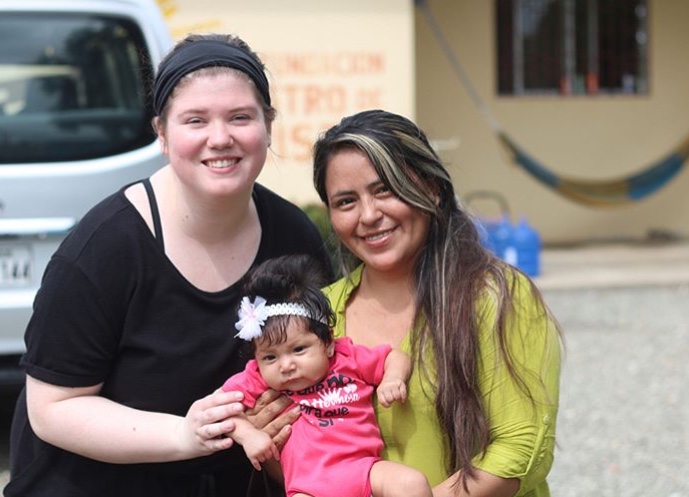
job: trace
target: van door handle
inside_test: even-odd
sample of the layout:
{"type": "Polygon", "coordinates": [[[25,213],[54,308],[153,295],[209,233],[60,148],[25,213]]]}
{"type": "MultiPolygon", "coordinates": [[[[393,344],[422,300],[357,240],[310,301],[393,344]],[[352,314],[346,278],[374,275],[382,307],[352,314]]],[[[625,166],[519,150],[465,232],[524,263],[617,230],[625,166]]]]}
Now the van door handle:
{"type": "Polygon", "coordinates": [[[0,219],[0,236],[25,236],[29,235],[43,236],[59,234],[65,234],[77,224],[75,218],[61,217],[56,218],[18,218],[0,219]]]}

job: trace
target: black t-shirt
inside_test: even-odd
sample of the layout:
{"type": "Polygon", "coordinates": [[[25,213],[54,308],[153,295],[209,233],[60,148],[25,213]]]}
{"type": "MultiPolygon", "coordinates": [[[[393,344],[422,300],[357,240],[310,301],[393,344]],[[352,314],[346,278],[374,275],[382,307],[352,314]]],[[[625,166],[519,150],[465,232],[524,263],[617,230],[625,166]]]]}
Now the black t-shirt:
{"type": "MultiPolygon", "coordinates": [[[[25,337],[27,350],[21,361],[30,376],[55,385],[79,387],[104,383],[100,395],[136,409],[184,415],[192,403],[220,387],[227,377],[243,369],[248,358],[234,328],[240,289],[238,283],[220,292],[203,292],[188,282],[172,264],[138,212],[126,198],[123,189],[94,207],[60,246],[47,267],[25,337]]],[[[37,439],[27,420],[25,396],[20,395],[11,432],[11,483],[5,488],[5,496],[93,497],[98,496],[175,496],[200,495],[244,495],[251,468],[240,446],[205,458],[171,463],[124,465],[105,464],[64,451],[37,439]]],[[[261,241],[254,265],[281,254],[308,253],[330,268],[326,249],[315,227],[300,209],[257,184],[253,194],[262,228],[261,241]]]]}

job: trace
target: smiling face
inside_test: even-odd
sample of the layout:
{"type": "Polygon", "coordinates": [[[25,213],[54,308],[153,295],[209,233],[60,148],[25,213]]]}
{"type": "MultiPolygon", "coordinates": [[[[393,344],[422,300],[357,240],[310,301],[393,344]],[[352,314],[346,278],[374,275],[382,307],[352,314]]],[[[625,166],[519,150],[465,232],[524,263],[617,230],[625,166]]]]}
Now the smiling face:
{"type": "Polygon", "coordinates": [[[318,383],[326,376],[329,366],[329,360],[334,351],[334,342],[327,345],[315,334],[309,330],[304,319],[298,318],[291,318],[287,326],[286,340],[280,343],[270,343],[265,339],[258,339],[256,343],[255,356],[261,376],[270,387],[279,391],[299,391],[318,383]]]}
{"type": "Polygon", "coordinates": [[[329,208],[331,222],[333,229],[341,241],[349,250],[366,264],[367,269],[404,275],[410,274],[427,238],[429,225],[428,215],[402,201],[384,185],[367,156],[359,150],[352,148],[345,148],[334,153],[328,160],[325,179],[325,187],[329,208]]]}
{"type": "Polygon", "coordinates": [[[160,142],[163,151],[168,157],[172,168],[182,184],[189,189],[221,196],[250,191],[265,162],[271,137],[271,124],[267,121],[253,85],[244,74],[226,68],[215,72],[201,70],[179,85],[170,99],[165,121],[157,121],[160,142]]]}

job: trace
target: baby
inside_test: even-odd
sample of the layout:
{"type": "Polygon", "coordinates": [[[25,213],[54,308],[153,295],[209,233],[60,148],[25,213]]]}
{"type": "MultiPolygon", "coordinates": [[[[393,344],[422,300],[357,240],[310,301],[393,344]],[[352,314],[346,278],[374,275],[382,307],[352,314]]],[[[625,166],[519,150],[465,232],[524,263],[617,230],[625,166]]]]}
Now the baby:
{"type": "Polygon", "coordinates": [[[373,394],[375,389],[380,404],[386,407],[406,399],[406,383],[411,371],[410,359],[406,354],[387,345],[371,348],[356,345],[348,338],[333,339],[331,325],[334,318],[327,299],[320,290],[323,283],[313,260],[305,256],[285,256],[267,261],[252,271],[248,276],[236,326],[239,338],[253,342],[254,357],[243,371],[224,382],[223,391],[243,391],[245,406],[253,407],[258,396],[269,388],[281,391],[299,405],[302,415],[294,424],[291,435],[280,453],[271,438],[244,419],[237,418],[236,428],[230,435],[244,450],[254,467],[260,470],[262,463],[274,458],[281,461],[287,497],[332,495],[388,497],[432,497],[432,492],[424,475],[415,469],[379,458],[383,445],[373,408],[373,394]]]}

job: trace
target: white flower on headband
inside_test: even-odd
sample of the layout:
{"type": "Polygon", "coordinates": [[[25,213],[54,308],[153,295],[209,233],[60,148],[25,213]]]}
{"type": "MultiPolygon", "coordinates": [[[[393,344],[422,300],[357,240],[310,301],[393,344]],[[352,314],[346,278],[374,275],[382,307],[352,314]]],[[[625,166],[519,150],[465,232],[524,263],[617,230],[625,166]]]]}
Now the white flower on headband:
{"type": "Polygon", "coordinates": [[[262,327],[268,317],[268,313],[265,305],[267,301],[258,295],[252,303],[248,297],[243,297],[238,313],[239,321],[235,324],[235,328],[239,331],[235,336],[247,341],[250,341],[262,335],[262,327]]]}
{"type": "MultiPolygon", "coordinates": [[[[242,300],[238,311],[239,321],[235,324],[235,328],[239,331],[235,336],[247,341],[253,340],[262,336],[262,329],[268,317],[279,316],[299,316],[314,319],[311,314],[305,306],[301,304],[292,302],[286,303],[278,303],[270,305],[266,305],[266,301],[263,297],[257,296],[252,304],[249,298],[245,296],[242,300]]],[[[321,319],[322,323],[327,324],[325,320],[321,319]]]]}

